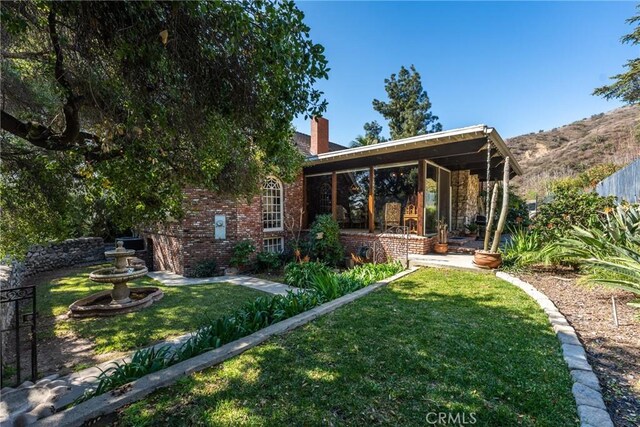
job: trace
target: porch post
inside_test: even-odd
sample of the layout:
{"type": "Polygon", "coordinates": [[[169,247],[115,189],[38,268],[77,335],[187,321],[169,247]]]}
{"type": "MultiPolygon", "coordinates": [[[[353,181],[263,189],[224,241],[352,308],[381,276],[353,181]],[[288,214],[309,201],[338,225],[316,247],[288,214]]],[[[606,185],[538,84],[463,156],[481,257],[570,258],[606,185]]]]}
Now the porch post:
{"type": "Polygon", "coordinates": [[[374,192],[375,188],[374,181],[374,167],[370,165],[369,174],[369,182],[368,205],[368,227],[370,233],[374,233],[375,229],[375,207],[374,192]]]}
{"type": "Polygon", "coordinates": [[[337,173],[333,171],[332,175],[331,186],[331,211],[332,217],[334,221],[337,220],[337,173]]]}
{"type": "Polygon", "coordinates": [[[426,181],[426,160],[419,160],[418,169],[418,182],[417,205],[417,211],[418,215],[417,226],[417,234],[420,236],[424,235],[424,196],[426,181]]]}

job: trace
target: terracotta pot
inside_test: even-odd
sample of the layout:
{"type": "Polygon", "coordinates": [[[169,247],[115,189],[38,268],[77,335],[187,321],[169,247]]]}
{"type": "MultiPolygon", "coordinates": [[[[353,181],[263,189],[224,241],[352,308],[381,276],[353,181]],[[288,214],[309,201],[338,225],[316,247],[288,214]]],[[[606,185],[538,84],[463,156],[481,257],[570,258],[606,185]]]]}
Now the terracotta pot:
{"type": "Polygon", "coordinates": [[[448,251],[448,244],[446,243],[435,243],[434,246],[434,251],[439,254],[446,254],[448,251]]]}
{"type": "Polygon", "coordinates": [[[477,266],[483,268],[494,269],[499,267],[502,263],[501,254],[499,253],[495,253],[479,250],[474,252],[474,256],[473,263],[477,266]]]}

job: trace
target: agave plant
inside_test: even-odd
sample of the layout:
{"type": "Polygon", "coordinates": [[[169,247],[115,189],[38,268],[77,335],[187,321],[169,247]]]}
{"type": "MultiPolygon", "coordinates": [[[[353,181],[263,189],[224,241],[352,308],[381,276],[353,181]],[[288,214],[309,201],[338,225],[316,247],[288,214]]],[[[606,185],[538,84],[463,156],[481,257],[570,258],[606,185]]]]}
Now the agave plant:
{"type": "Polygon", "coordinates": [[[619,206],[614,211],[607,212],[599,227],[595,227],[588,229],[574,227],[570,236],[564,239],[561,244],[567,249],[567,254],[578,259],[590,269],[591,280],[615,286],[635,293],[640,294],[640,208],[636,206],[619,206]]]}

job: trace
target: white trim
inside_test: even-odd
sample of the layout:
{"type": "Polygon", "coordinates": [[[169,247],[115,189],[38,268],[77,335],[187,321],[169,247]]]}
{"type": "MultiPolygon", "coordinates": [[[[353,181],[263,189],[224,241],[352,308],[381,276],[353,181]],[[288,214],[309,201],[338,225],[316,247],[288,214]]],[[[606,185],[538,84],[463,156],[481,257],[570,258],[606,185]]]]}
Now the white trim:
{"type": "MultiPolygon", "coordinates": [[[[261,192],[261,219],[263,228],[263,232],[284,231],[284,186],[281,180],[274,176],[267,176],[263,185],[261,192]],[[264,191],[266,190],[264,186],[266,184],[267,180],[271,180],[277,183],[280,192],[279,196],[279,220],[280,226],[271,228],[264,228],[265,221],[264,217],[265,213],[265,197],[274,197],[270,195],[269,196],[265,196],[264,191]]],[[[269,211],[266,215],[277,213],[275,210],[273,212],[269,211]]],[[[275,222],[273,219],[269,222],[275,222]]],[[[268,189],[272,191],[274,189],[268,189]]]]}
{"type": "Polygon", "coordinates": [[[422,135],[365,146],[351,148],[330,152],[308,157],[305,162],[305,166],[309,166],[352,158],[366,157],[366,156],[382,152],[388,153],[395,152],[406,151],[412,148],[448,144],[471,139],[486,137],[493,143],[504,157],[509,156],[511,161],[511,167],[518,175],[522,175],[522,170],[519,164],[498,133],[495,128],[489,127],[482,124],[467,127],[422,135]]]}

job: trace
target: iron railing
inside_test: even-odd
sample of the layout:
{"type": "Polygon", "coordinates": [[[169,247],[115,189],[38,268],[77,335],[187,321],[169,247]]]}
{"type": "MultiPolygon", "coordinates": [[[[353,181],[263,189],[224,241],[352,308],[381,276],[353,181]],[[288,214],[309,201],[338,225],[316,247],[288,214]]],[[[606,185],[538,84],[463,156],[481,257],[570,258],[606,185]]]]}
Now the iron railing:
{"type": "Polygon", "coordinates": [[[36,290],[34,285],[0,290],[0,310],[5,316],[5,323],[0,330],[0,380],[1,386],[11,385],[6,383],[15,377],[15,381],[12,385],[22,384],[22,373],[23,343],[21,331],[28,328],[29,337],[31,376],[32,381],[37,380],[37,355],[36,332],[36,290]],[[11,308],[13,308],[13,316],[6,316],[11,308]],[[14,336],[5,338],[5,334],[11,335],[12,332],[14,336]],[[11,366],[12,361],[15,367],[11,366]],[[10,358],[11,354],[15,358],[10,358]]]}

